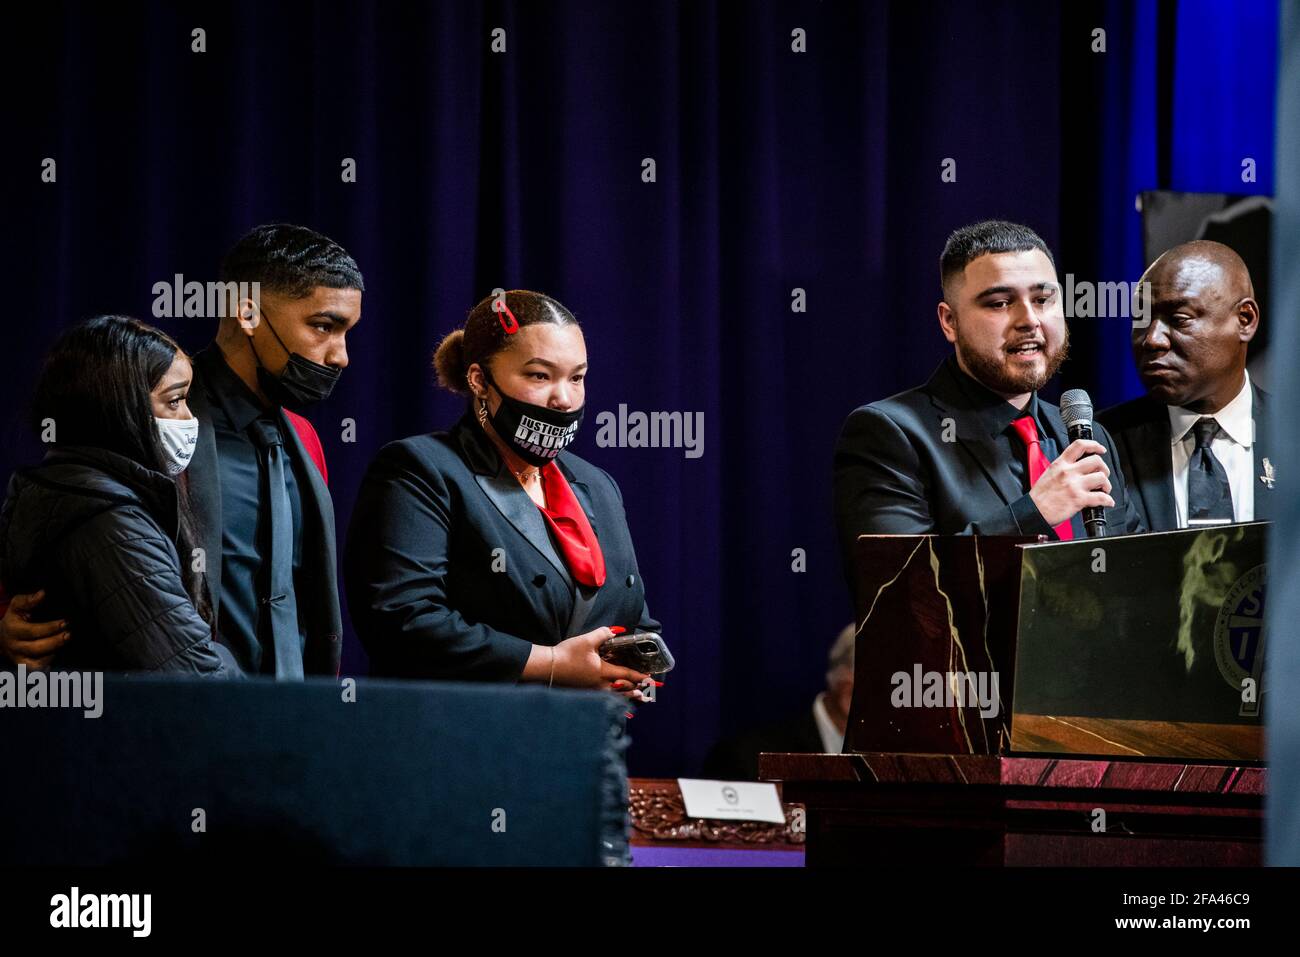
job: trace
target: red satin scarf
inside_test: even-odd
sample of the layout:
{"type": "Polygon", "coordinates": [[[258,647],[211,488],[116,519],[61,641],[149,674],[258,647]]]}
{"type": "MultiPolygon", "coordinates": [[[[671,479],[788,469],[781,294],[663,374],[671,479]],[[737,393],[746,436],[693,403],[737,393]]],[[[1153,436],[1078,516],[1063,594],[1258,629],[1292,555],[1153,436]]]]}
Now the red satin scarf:
{"type": "Polygon", "coordinates": [[[605,563],[599,543],[581,505],[556,463],[552,461],[541,468],[540,474],[547,507],[538,507],[555,536],[566,563],[574,577],[584,585],[600,587],[606,579],[605,563]]]}

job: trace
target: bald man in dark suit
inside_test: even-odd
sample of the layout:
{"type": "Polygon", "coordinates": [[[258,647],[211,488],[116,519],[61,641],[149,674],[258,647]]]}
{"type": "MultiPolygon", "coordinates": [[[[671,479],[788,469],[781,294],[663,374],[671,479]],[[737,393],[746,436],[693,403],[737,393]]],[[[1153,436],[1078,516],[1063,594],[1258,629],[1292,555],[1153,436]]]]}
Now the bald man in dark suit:
{"type": "Polygon", "coordinates": [[[1150,307],[1147,318],[1134,322],[1132,340],[1134,358],[1147,395],[1105,411],[1100,417],[1118,442],[1123,471],[1144,524],[1151,530],[1170,530],[1214,524],[1270,520],[1276,509],[1272,460],[1269,453],[1269,395],[1252,383],[1246,368],[1248,348],[1259,327],[1260,313],[1247,267],[1237,253],[1221,243],[1200,240],[1176,246],[1154,261],[1142,278],[1149,287],[1150,307]]]}

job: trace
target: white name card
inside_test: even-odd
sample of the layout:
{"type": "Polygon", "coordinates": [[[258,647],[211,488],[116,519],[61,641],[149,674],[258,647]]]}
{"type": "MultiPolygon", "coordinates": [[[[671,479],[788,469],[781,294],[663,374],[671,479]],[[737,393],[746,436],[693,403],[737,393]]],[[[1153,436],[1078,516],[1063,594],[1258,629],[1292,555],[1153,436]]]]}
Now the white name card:
{"type": "Polygon", "coordinates": [[[772,783],[694,779],[678,778],[678,784],[682,794],[686,813],[689,817],[762,822],[780,824],[786,822],[776,786],[772,783]]]}

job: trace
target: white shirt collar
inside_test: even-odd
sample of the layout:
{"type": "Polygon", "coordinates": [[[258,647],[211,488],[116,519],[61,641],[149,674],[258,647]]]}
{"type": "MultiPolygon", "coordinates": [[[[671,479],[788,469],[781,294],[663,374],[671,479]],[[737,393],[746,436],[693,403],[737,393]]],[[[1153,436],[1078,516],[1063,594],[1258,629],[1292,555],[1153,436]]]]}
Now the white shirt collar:
{"type": "Polygon", "coordinates": [[[813,706],[813,713],[816,725],[823,744],[824,753],[830,753],[837,754],[842,752],[843,748],[844,733],[839,730],[831,719],[825,704],[825,692],[821,692],[815,699],[813,706]]]}
{"type": "MultiPolygon", "coordinates": [[[[1212,416],[1226,435],[1239,445],[1248,449],[1252,447],[1254,430],[1252,408],[1252,396],[1249,373],[1245,372],[1242,388],[1230,402],[1212,416]]],[[[1195,423],[1206,415],[1177,406],[1168,406],[1171,430],[1171,446],[1183,441],[1195,423]]]]}

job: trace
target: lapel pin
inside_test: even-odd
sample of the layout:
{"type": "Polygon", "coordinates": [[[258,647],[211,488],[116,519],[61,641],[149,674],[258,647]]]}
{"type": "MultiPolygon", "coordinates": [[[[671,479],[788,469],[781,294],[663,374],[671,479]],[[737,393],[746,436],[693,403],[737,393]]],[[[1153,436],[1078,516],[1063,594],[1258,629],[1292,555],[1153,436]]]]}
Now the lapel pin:
{"type": "Polygon", "coordinates": [[[1273,489],[1275,481],[1275,468],[1266,456],[1262,460],[1263,473],[1259,478],[1269,490],[1273,489]]]}

